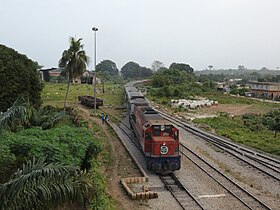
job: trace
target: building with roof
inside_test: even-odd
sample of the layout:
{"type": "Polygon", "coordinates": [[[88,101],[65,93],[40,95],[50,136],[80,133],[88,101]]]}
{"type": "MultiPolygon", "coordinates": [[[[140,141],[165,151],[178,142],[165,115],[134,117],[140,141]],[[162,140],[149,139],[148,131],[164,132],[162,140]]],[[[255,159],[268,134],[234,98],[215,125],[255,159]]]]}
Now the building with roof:
{"type": "Polygon", "coordinates": [[[48,68],[46,69],[40,69],[39,72],[40,72],[42,81],[50,82],[51,80],[51,78],[57,78],[62,74],[60,73],[64,70],[61,68],[48,68]]]}
{"type": "MultiPolygon", "coordinates": [[[[40,69],[39,72],[40,72],[42,81],[51,82],[55,81],[57,82],[61,81],[60,82],[63,80],[60,80],[61,73],[63,72],[63,68],[49,68],[47,69],[40,69]]],[[[79,76],[71,81],[74,83],[89,84],[93,84],[94,74],[92,71],[86,70],[87,71],[83,72],[81,76],[79,76]]],[[[100,78],[96,78],[96,83],[99,84],[101,83],[101,79],[100,78]]]]}
{"type": "Polygon", "coordinates": [[[275,100],[273,99],[280,98],[280,83],[272,82],[250,82],[249,84],[252,94],[253,92],[254,97],[260,97],[275,100]]]}

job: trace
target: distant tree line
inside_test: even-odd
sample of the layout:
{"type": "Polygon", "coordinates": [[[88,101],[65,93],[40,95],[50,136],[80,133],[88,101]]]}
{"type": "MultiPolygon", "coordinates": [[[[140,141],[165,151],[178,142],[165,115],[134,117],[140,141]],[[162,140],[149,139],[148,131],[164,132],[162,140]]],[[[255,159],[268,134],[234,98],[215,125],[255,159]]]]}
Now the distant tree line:
{"type": "Polygon", "coordinates": [[[204,78],[218,82],[225,81],[225,82],[231,79],[241,79],[243,80],[238,83],[246,83],[249,81],[270,82],[280,82],[280,76],[279,69],[277,70],[270,70],[264,67],[259,70],[250,70],[239,64],[238,69],[220,70],[210,70],[196,71],[195,74],[200,78],[204,78]]]}
{"type": "Polygon", "coordinates": [[[116,65],[113,61],[109,60],[103,60],[96,66],[96,70],[99,75],[104,79],[108,81],[108,80],[117,79],[118,76],[122,76],[124,80],[125,79],[140,79],[147,78],[151,76],[153,72],[150,68],[143,67],[138,64],[139,63],[133,62],[131,61],[127,63],[122,67],[120,73],[116,65]]]}
{"type": "Polygon", "coordinates": [[[194,74],[194,70],[189,64],[179,63],[172,63],[169,68],[161,67],[158,71],[154,73],[151,80],[151,84],[152,88],[149,89],[149,95],[157,97],[174,97],[176,98],[183,97],[187,98],[198,93],[206,91],[213,91],[216,86],[214,82],[207,80],[200,84],[194,74]]]}

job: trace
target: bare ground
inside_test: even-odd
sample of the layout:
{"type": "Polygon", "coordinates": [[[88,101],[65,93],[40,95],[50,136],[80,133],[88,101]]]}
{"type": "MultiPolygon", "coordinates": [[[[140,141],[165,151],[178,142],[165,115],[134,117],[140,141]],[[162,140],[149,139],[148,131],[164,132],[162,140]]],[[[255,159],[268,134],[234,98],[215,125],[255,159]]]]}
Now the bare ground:
{"type": "Polygon", "coordinates": [[[240,116],[246,113],[249,113],[262,114],[267,112],[271,110],[267,109],[269,110],[263,109],[258,109],[252,105],[243,105],[239,104],[235,105],[223,104],[218,104],[220,105],[216,105],[209,107],[199,108],[195,110],[190,110],[186,112],[177,113],[177,115],[183,116],[187,119],[192,120],[196,118],[214,117],[219,115],[219,113],[224,112],[225,112],[232,116],[240,116]]]}

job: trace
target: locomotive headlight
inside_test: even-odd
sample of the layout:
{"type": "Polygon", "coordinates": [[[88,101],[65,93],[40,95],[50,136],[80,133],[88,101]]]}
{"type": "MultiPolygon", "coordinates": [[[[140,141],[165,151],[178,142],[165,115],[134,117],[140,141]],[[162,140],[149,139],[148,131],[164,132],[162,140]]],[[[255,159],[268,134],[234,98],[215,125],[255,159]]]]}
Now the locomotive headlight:
{"type": "Polygon", "coordinates": [[[163,155],[168,153],[168,147],[164,145],[163,144],[160,148],[160,153],[163,154],[163,155]]]}

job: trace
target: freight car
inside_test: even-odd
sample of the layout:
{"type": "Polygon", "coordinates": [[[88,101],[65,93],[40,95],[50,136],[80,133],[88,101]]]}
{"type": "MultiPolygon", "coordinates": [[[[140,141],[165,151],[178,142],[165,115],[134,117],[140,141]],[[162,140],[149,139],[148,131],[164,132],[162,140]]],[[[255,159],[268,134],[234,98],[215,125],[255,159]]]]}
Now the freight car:
{"type": "Polygon", "coordinates": [[[136,135],[146,160],[146,164],[147,170],[153,171],[157,173],[167,173],[172,171],[179,170],[181,166],[181,160],[179,150],[179,130],[175,127],[168,121],[163,118],[160,114],[150,107],[148,102],[144,96],[135,88],[133,83],[130,83],[125,86],[125,93],[126,105],[128,109],[129,114],[129,118],[130,124],[136,135]]]}
{"type": "MultiPolygon", "coordinates": [[[[94,103],[95,101],[93,96],[78,96],[78,100],[84,105],[89,107],[94,108],[94,103]]],[[[98,106],[103,106],[103,100],[99,98],[96,98],[96,108],[100,107],[98,106]]]]}

